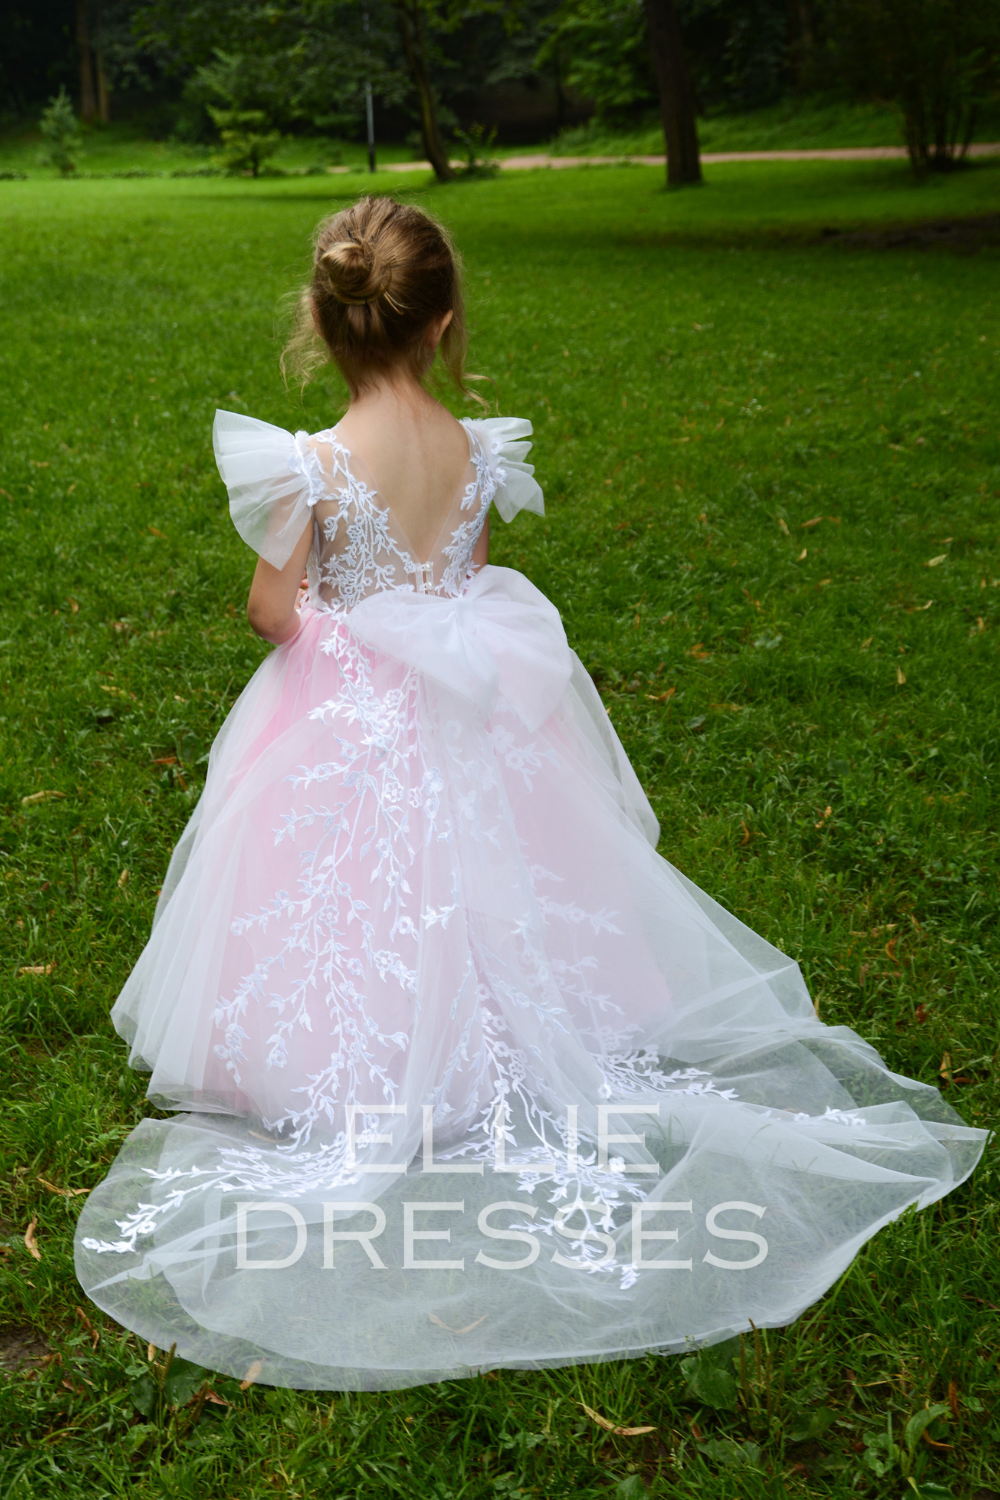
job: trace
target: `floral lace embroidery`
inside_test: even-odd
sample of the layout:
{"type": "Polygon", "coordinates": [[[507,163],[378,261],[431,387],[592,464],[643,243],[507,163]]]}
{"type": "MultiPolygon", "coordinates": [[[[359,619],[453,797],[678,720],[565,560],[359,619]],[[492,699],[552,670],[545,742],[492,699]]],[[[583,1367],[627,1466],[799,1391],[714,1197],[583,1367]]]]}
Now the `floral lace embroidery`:
{"type": "Polygon", "coordinates": [[[316,535],[308,569],[312,604],[319,609],[350,609],[374,591],[404,588],[449,595],[458,594],[469,575],[472,555],[491,503],[505,475],[499,460],[486,454],[478,433],[465,423],[475,477],[465,484],[458,510],[473,512],[449,533],[447,542],[434,544],[441,557],[420,563],[393,533],[391,509],[379,503],[377,493],[351,470],[349,450],[338,440],[335,428],[314,435],[297,433],[293,467],[306,478],[311,506],[321,508],[316,515],[316,535]],[[318,449],[329,449],[330,469],[325,468],[318,449]]]}

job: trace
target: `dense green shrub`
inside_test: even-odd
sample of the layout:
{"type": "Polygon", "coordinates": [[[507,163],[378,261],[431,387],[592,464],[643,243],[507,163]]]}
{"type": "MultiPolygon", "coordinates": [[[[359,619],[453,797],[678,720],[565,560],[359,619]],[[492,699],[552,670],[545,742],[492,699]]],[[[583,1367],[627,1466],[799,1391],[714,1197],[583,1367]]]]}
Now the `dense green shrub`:
{"type": "Polygon", "coordinates": [[[58,94],[51,99],[40,119],[39,128],[44,141],[43,160],[56,168],[64,176],[72,175],[77,169],[76,153],[82,144],[77,119],[65,87],[61,87],[58,94]]]}
{"type": "Polygon", "coordinates": [[[220,109],[209,105],[209,112],[220,133],[223,148],[216,156],[217,164],[230,175],[249,175],[257,177],[266,161],[273,157],[281,144],[282,136],[280,132],[269,128],[268,116],[261,110],[220,109]]]}

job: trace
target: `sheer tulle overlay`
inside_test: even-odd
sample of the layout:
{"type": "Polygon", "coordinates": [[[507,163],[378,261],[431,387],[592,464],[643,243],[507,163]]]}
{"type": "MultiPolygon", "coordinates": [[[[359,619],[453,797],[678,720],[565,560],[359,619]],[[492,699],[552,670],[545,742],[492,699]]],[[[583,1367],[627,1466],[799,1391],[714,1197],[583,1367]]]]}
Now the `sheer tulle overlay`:
{"type": "Polygon", "coordinates": [[[471,572],[471,552],[491,501],[504,517],[543,506],[525,457],[527,422],[469,422],[470,466],[431,558],[418,561],[370,478],[331,432],[308,438],[220,412],[216,446],[238,529],[279,566],[313,517],[310,596],[297,637],[266,658],[214,743],[204,793],[170,863],[150,940],[112,1013],[155,1102],[179,1113],[139,1125],[82,1212],[77,1237],[77,1273],[90,1298],[144,1338],[213,1368],[275,1384],[333,1389],[394,1388],[501,1366],[539,1367],[710,1343],[745,1328],[786,1325],[831,1285],[867,1238],[909,1206],[932,1203],[971,1172],[985,1144],[931,1088],[894,1074],[853,1030],[819,1024],[797,966],[708,898],[654,852],[658,826],[589,677],[569,648],[556,610],[520,573],[497,567],[471,572]]]}

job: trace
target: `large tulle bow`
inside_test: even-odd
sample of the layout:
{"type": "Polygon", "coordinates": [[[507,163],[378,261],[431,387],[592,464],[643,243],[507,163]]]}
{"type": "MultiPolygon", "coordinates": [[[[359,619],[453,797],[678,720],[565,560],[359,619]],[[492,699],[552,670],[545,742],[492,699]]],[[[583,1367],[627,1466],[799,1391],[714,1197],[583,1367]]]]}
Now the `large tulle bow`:
{"type": "Polygon", "coordinates": [[[558,610],[517,570],[487,564],[460,595],[451,597],[392,589],[368,596],[348,614],[350,632],[365,644],[417,668],[431,680],[474,702],[484,715],[489,715],[500,696],[514,709],[530,731],[536,729],[549,717],[564,695],[572,673],[572,658],[558,610]]]}

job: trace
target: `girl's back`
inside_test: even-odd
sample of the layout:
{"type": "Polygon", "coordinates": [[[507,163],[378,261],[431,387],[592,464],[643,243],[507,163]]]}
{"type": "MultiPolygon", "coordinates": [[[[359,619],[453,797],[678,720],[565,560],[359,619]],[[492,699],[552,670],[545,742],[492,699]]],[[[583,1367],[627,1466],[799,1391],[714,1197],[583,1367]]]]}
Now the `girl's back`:
{"type": "Polygon", "coordinates": [[[370,473],[381,500],[391,509],[421,562],[427,559],[450,514],[470,461],[468,431],[446,409],[423,392],[410,395],[390,387],[367,400],[354,403],[335,431],[354,459],[370,473]]]}

